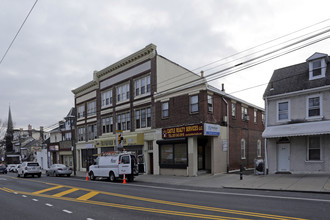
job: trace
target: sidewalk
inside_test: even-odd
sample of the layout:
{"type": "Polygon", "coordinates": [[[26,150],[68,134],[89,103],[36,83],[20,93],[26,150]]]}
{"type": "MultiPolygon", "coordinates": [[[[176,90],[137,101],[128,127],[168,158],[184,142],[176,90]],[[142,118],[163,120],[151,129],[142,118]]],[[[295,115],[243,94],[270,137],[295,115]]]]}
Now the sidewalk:
{"type": "MultiPolygon", "coordinates": [[[[148,175],[147,174],[136,176],[135,181],[139,183],[168,184],[175,185],[199,187],[214,188],[226,188],[245,189],[268,190],[290,191],[309,192],[313,192],[330,193],[330,174],[282,174],[260,175],[243,175],[242,181],[239,174],[217,174],[219,175],[204,174],[194,177],[175,176],[155,175],[148,175]]],[[[86,173],[84,172],[77,171],[77,176],[86,177],[86,173]]]]}

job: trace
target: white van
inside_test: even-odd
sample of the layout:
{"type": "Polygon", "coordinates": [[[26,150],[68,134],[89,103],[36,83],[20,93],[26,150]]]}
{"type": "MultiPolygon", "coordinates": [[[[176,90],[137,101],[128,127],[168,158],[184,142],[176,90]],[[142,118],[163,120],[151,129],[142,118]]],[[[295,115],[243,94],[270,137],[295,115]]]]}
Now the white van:
{"type": "Polygon", "coordinates": [[[108,178],[112,182],[116,180],[116,178],[123,178],[124,174],[128,181],[132,181],[134,180],[134,176],[137,176],[139,172],[138,170],[138,166],[137,161],[135,156],[129,153],[123,152],[125,153],[120,153],[112,155],[104,156],[100,156],[95,159],[95,163],[89,167],[89,172],[88,172],[90,180],[95,180],[97,176],[98,177],[104,177],[108,178]]]}

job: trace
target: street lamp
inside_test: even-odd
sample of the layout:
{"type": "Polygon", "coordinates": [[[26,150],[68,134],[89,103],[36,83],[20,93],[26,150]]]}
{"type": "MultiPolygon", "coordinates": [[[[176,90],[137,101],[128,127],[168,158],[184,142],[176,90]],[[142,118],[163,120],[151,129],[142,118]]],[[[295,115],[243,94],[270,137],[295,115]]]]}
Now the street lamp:
{"type": "Polygon", "coordinates": [[[75,117],[71,115],[67,117],[66,116],[66,120],[69,120],[70,122],[71,137],[71,141],[73,154],[72,153],[73,159],[73,166],[74,176],[76,176],[76,147],[74,143],[73,134],[73,130],[72,125],[75,117]]]}

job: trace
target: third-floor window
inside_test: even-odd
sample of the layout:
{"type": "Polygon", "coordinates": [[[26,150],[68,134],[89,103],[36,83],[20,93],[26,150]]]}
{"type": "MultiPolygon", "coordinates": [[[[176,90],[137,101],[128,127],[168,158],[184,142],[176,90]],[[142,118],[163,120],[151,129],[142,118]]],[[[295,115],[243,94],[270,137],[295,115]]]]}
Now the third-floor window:
{"type": "Polygon", "coordinates": [[[151,108],[149,107],[147,108],[139,109],[135,111],[135,121],[136,129],[142,128],[151,127],[151,108]]]}
{"type": "Polygon", "coordinates": [[[150,94],[151,89],[150,82],[150,75],[148,75],[141,78],[137,79],[136,79],[134,84],[135,86],[135,97],[140,96],[146,95],[150,94]]]}
{"type": "Polygon", "coordinates": [[[117,102],[121,102],[126,101],[130,99],[130,88],[129,83],[126,83],[116,87],[117,98],[117,102]]]}
{"type": "Polygon", "coordinates": [[[87,103],[87,116],[91,116],[96,115],[96,101],[92,101],[92,102],[87,103]]]}
{"type": "Polygon", "coordinates": [[[85,105],[80,105],[79,107],[78,105],[77,117],[78,119],[86,117],[85,116],[85,105]]]}

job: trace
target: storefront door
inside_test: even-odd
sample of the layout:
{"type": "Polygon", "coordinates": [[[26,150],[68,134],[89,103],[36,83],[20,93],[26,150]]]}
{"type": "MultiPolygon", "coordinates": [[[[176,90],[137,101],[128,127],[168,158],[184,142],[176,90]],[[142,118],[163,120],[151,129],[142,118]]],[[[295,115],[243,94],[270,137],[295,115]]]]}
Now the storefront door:
{"type": "Polygon", "coordinates": [[[205,146],[203,146],[199,145],[198,148],[198,170],[204,170],[205,168],[205,146]]]}

